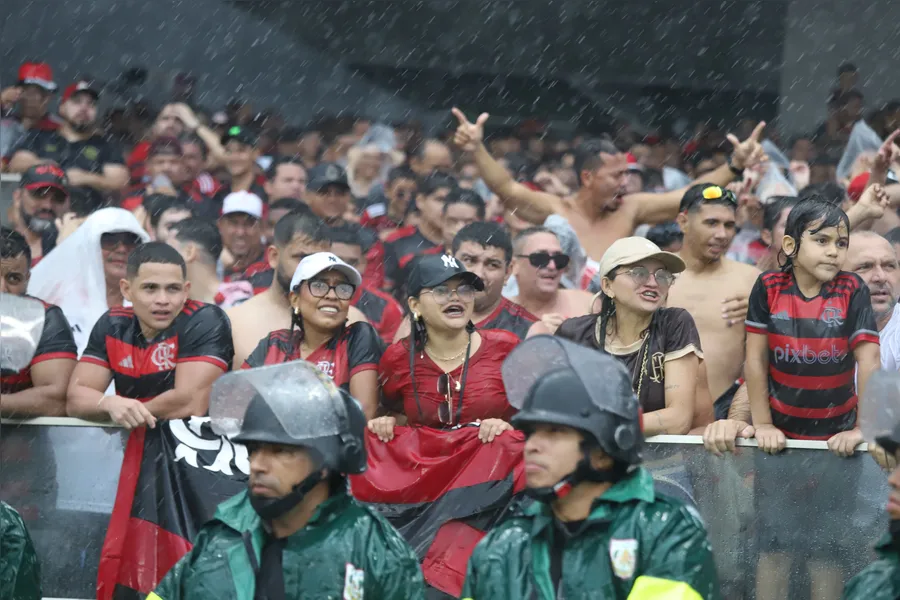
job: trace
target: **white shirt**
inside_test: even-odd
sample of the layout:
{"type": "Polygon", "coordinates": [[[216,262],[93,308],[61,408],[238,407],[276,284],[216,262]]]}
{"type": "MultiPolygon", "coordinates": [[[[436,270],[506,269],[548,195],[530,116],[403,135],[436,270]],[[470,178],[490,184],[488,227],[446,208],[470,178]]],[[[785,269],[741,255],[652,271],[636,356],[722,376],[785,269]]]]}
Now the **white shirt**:
{"type": "Polygon", "coordinates": [[[882,369],[889,371],[896,371],[900,370],[900,304],[897,304],[894,308],[890,319],[884,329],[879,333],[879,337],[882,369]]]}

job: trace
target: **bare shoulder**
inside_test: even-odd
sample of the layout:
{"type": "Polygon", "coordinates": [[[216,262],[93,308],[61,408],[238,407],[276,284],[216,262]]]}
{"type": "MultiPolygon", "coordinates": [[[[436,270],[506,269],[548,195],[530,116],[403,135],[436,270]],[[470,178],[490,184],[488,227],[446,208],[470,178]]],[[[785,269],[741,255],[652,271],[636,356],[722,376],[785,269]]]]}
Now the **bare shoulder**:
{"type": "Polygon", "coordinates": [[[579,316],[591,313],[591,306],[594,295],[584,290],[566,289],[559,292],[564,296],[566,307],[570,310],[566,311],[566,316],[579,316]]]}
{"type": "Polygon", "coordinates": [[[748,287],[752,287],[761,272],[756,266],[728,259],[724,259],[729,279],[742,282],[747,283],[748,287]]]}

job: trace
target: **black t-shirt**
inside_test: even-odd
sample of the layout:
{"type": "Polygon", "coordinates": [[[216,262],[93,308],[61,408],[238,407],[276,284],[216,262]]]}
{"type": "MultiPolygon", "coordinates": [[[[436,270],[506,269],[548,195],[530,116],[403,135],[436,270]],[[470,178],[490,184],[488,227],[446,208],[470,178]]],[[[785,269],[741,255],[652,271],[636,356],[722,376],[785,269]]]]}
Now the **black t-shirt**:
{"type": "MultiPolygon", "coordinates": [[[[632,374],[632,384],[636,394],[640,389],[639,400],[643,411],[647,413],[665,408],[665,363],[693,353],[702,359],[702,354],[699,334],[693,319],[688,312],[680,308],[659,308],[654,315],[650,336],[636,342],[630,346],[621,348],[606,346],[606,351],[623,362],[632,374]]],[[[565,320],[557,330],[556,335],[570,340],[587,347],[600,348],[597,337],[597,324],[599,315],[593,314],[565,320]]]]}
{"type": "Polygon", "coordinates": [[[29,366],[18,373],[4,371],[0,377],[0,392],[7,394],[18,392],[33,387],[31,376],[31,367],[41,362],[56,359],[77,359],[77,348],[69,325],[61,309],[54,305],[43,303],[45,308],[45,318],[43,330],[34,356],[29,366]]]}
{"type": "Polygon", "coordinates": [[[138,320],[131,308],[119,307],[111,309],[100,318],[93,329],[81,360],[104,367],[112,371],[117,394],[124,397],[147,401],[167,391],[174,389],[176,364],[185,362],[200,361],[216,365],[224,371],[229,370],[234,353],[230,322],[224,311],[213,305],[190,300],[169,327],[152,340],[145,340],[138,320]]]}
{"type": "MultiPolygon", "coordinates": [[[[350,378],[357,373],[368,370],[377,370],[384,348],[383,344],[375,329],[369,323],[355,322],[342,330],[342,332],[304,359],[332,378],[335,384],[349,391],[350,378]]],[[[283,329],[272,332],[260,341],[258,345],[245,361],[241,368],[254,368],[266,365],[279,364],[302,359],[300,355],[300,330],[283,329]]]]}

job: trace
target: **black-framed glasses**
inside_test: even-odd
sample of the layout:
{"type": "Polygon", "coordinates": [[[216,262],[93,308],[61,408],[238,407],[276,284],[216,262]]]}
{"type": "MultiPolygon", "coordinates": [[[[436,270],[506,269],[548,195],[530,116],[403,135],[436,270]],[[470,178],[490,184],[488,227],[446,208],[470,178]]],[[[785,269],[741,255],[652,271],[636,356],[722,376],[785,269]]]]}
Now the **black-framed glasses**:
{"type": "Polygon", "coordinates": [[[453,289],[446,285],[442,284],[428,290],[424,290],[420,293],[430,293],[437,304],[442,305],[446,305],[450,300],[453,293],[464,303],[468,303],[474,300],[476,290],[472,285],[466,284],[460,284],[457,288],[453,289]]]}
{"type": "Polygon", "coordinates": [[[453,392],[457,392],[461,391],[461,381],[453,379],[451,375],[447,373],[443,373],[438,377],[437,384],[437,391],[446,399],[438,406],[438,416],[439,420],[442,424],[449,425],[453,425],[453,392]]]}
{"type": "Polygon", "coordinates": [[[350,300],[353,296],[357,287],[350,283],[343,282],[335,285],[330,285],[327,281],[313,279],[308,281],[308,286],[310,293],[313,297],[320,298],[326,297],[331,290],[334,290],[336,297],[340,300],[350,300]]]}
{"type": "Polygon", "coordinates": [[[114,249],[121,244],[127,247],[135,247],[139,244],[141,240],[139,236],[131,232],[114,232],[110,233],[101,233],[100,243],[102,248],[108,250],[114,249]]]}
{"type": "Polygon", "coordinates": [[[522,258],[527,258],[530,264],[534,267],[539,269],[547,267],[552,261],[557,270],[563,270],[569,265],[570,257],[563,253],[536,252],[531,254],[525,255],[520,254],[515,256],[522,258]]]}
{"type": "Polygon", "coordinates": [[[626,273],[634,280],[637,285],[643,285],[647,283],[652,275],[657,283],[660,287],[669,287],[675,281],[675,275],[663,268],[658,269],[652,272],[647,267],[641,266],[636,266],[629,269],[624,269],[616,273],[626,273]]]}

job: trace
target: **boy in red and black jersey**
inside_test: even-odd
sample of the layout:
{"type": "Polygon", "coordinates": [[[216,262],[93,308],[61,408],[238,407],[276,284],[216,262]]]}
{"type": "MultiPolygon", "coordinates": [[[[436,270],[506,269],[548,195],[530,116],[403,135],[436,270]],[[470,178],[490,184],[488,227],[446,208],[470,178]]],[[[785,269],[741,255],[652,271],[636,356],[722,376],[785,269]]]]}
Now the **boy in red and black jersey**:
{"type": "Polygon", "coordinates": [[[95,420],[108,418],[129,429],[147,425],[154,427],[157,419],[178,419],[207,413],[209,388],[217,377],[229,369],[234,352],[230,324],[224,312],[216,306],[188,300],[190,283],[185,280],[186,268],[183,258],[173,247],[160,242],[151,242],[137,247],[128,258],[127,279],[122,281],[122,293],[134,306],[113,308],[102,316],[92,330],[88,344],[77,366],[68,391],[68,411],[70,415],[95,420]],[[115,395],[104,394],[111,381],[115,384],[115,395]]]}
{"type": "MultiPolygon", "coordinates": [[[[43,329],[35,354],[28,367],[17,373],[3,372],[0,376],[0,416],[9,417],[65,416],[66,389],[77,358],[77,348],[68,322],[59,307],[42,302],[45,308],[45,317],[43,329]]],[[[25,296],[30,270],[31,257],[29,245],[22,235],[8,227],[1,227],[0,232],[0,292],[21,296],[25,296]]]]}

